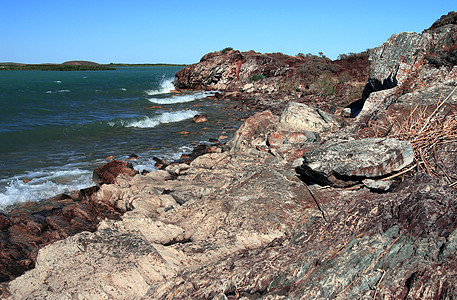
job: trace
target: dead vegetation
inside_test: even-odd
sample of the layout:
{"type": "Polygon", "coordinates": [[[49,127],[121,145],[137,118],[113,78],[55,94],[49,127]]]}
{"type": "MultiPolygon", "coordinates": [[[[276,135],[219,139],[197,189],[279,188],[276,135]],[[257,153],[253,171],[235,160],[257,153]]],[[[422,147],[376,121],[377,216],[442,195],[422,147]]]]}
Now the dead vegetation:
{"type": "MultiPolygon", "coordinates": [[[[441,152],[448,148],[454,148],[457,143],[457,111],[452,109],[445,110],[445,104],[457,88],[457,85],[448,96],[442,101],[442,94],[435,108],[427,106],[422,107],[416,106],[405,119],[394,119],[392,116],[389,121],[391,126],[387,129],[373,126],[373,130],[378,133],[377,135],[389,136],[403,140],[409,140],[412,144],[415,154],[415,158],[416,166],[422,171],[430,175],[443,178],[452,187],[457,188],[457,174],[449,172],[449,166],[445,165],[439,154],[441,152]],[[453,145],[454,143],[454,147],[445,147],[453,145]],[[379,134],[383,131],[385,133],[379,134]]],[[[454,156],[451,161],[456,157],[454,156]]]]}

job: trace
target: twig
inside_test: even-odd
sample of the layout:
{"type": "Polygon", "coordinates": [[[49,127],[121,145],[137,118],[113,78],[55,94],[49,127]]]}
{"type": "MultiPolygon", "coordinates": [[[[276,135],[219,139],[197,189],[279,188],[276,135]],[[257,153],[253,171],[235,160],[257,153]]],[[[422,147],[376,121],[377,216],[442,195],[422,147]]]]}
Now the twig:
{"type": "Polygon", "coordinates": [[[322,214],[323,217],[326,222],[328,223],[328,220],[327,220],[323,209],[320,207],[317,196],[316,196],[305,182],[302,182],[305,186],[309,192],[316,204],[318,208],[322,214]]]}
{"type": "Polygon", "coordinates": [[[398,236],[389,246],[388,248],[383,251],[373,263],[362,272],[361,276],[365,274],[372,266],[374,266],[385,253],[390,250],[390,249],[398,240],[401,236],[398,236]]]}
{"type": "Polygon", "coordinates": [[[432,117],[441,107],[451,96],[457,88],[457,85],[446,98],[443,102],[440,103],[437,107],[429,116],[425,123],[419,131],[418,134],[420,134],[425,128],[428,124],[432,117]]]}
{"type": "Polygon", "coordinates": [[[391,179],[399,176],[412,170],[418,166],[418,165],[423,163],[424,162],[420,162],[407,169],[398,173],[382,179],[380,180],[384,180],[383,181],[391,179]]]}
{"type": "Polygon", "coordinates": [[[382,275],[378,282],[376,286],[375,291],[373,298],[374,299],[376,298],[377,292],[380,284],[385,274],[385,271],[381,269],[378,269],[376,270],[382,272],[382,275]]]}

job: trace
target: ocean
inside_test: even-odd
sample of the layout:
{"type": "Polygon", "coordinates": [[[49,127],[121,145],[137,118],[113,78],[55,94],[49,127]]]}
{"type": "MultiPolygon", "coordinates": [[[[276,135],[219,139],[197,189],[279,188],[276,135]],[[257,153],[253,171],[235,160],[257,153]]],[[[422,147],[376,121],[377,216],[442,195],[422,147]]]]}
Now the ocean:
{"type": "Polygon", "coordinates": [[[155,67],[120,67],[114,71],[0,71],[0,211],[6,212],[19,203],[31,201],[40,201],[58,194],[92,186],[92,173],[95,168],[109,161],[109,156],[124,161],[133,153],[140,157],[132,162],[137,170],[154,171],[154,156],[168,160],[178,159],[182,153],[189,152],[196,143],[208,143],[210,138],[217,138],[222,134],[230,137],[240,124],[241,113],[230,110],[230,103],[224,100],[217,100],[210,97],[216,92],[200,92],[172,95],[174,74],[182,67],[155,67]],[[208,122],[195,124],[191,119],[196,114],[208,114],[208,122]]]}

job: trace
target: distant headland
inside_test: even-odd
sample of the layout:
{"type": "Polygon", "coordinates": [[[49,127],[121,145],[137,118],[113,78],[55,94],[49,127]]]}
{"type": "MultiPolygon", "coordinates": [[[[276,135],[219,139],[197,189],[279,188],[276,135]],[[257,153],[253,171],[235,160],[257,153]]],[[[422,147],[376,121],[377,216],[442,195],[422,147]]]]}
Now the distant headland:
{"type": "Polygon", "coordinates": [[[4,62],[0,63],[0,70],[16,70],[49,71],[87,71],[110,70],[116,70],[117,67],[129,67],[134,66],[134,67],[167,66],[187,66],[183,64],[150,63],[140,64],[110,63],[108,64],[100,64],[95,62],[87,61],[68,61],[60,64],[51,63],[35,64],[27,64],[12,62],[4,62]]]}

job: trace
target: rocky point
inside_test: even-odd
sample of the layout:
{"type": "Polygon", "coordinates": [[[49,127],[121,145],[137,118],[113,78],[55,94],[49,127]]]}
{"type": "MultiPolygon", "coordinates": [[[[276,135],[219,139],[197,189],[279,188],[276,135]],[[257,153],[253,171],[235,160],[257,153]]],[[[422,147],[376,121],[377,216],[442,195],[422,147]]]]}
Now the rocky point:
{"type": "MultiPolygon", "coordinates": [[[[452,12],[422,33],[403,33],[393,36],[384,44],[370,52],[370,71],[359,99],[349,106],[350,118],[340,110],[310,102],[311,97],[301,92],[292,93],[295,99],[282,99],[282,108],[272,99],[262,103],[273,110],[258,111],[246,120],[227,144],[204,150],[186,160],[167,163],[157,158],[159,170],[142,174],[132,174],[128,163],[116,162],[117,168],[108,165],[99,169],[94,177],[98,185],[89,191],[83,190],[74,205],[101,205],[116,213],[116,219],[93,213],[90,218],[101,219],[95,230],[75,232],[53,243],[44,242],[26,262],[20,258],[16,264],[27,266],[27,272],[3,284],[2,297],[12,299],[320,299],[457,299],[457,166],[455,162],[457,119],[456,103],[457,69],[455,61],[456,13],[452,12]]],[[[246,79],[259,72],[265,76],[263,84],[292,77],[301,57],[275,60],[279,56],[232,51],[204,55],[201,62],[184,69],[175,76],[178,88],[215,89],[247,95],[246,79]]],[[[55,227],[68,213],[53,219],[42,213],[37,220],[17,222],[22,231],[31,236],[55,227]]],[[[1,233],[8,237],[15,223],[12,216],[0,215],[1,233]]],[[[90,214],[72,209],[75,224],[90,214]]],[[[264,99],[275,93],[260,89],[257,80],[254,89],[264,99]]]]}

